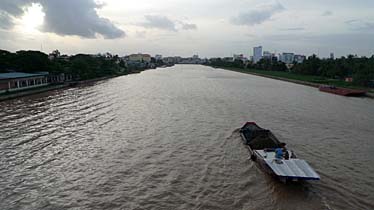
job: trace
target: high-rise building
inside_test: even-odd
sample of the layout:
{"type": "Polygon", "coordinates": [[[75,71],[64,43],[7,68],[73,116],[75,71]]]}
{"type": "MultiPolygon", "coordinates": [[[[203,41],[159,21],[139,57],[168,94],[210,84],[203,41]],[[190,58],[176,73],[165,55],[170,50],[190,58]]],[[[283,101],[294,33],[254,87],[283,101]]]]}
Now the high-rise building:
{"type": "Polygon", "coordinates": [[[256,63],[262,59],[262,46],[258,46],[260,47],[254,47],[253,50],[253,62],[256,63]]]}
{"type": "Polygon", "coordinates": [[[334,54],[335,53],[330,53],[330,59],[334,60],[335,59],[334,54]]]}

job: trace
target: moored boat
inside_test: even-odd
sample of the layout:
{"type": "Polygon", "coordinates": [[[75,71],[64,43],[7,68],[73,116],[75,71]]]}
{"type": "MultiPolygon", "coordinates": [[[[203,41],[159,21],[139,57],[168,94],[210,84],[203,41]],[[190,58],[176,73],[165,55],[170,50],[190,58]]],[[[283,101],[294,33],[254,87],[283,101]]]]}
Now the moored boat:
{"type": "Polygon", "coordinates": [[[289,150],[282,149],[284,154],[280,157],[278,152],[282,147],[284,143],[282,143],[274,136],[270,130],[263,129],[253,122],[247,122],[240,130],[241,135],[245,145],[247,146],[252,160],[258,162],[261,168],[262,168],[268,173],[278,178],[284,182],[290,181],[313,180],[320,180],[320,177],[308,163],[304,160],[298,159],[293,151],[289,150]]]}
{"type": "Polygon", "coordinates": [[[323,92],[333,93],[334,94],[345,96],[363,96],[365,95],[367,91],[363,90],[359,90],[353,89],[343,88],[327,85],[321,85],[323,86],[319,86],[319,90],[323,92]]]}

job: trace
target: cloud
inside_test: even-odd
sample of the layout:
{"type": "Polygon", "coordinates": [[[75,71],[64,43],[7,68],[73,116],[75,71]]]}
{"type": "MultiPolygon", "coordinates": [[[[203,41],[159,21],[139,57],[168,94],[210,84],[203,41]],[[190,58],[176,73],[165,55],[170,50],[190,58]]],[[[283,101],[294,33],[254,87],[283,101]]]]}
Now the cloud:
{"type": "Polygon", "coordinates": [[[345,21],[345,22],[351,30],[356,31],[367,31],[374,32],[374,23],[373,21],[369,21],[357,19],[353,19],[351,20],[345,21]]]}
{"type": "Polygon", "coordinates": [[[113,39],[125,36],[125,32],[117,27],[108,19],[99,16],[96,10],[102,7],[104,5],[96,3],[94,0],[68,0],[60,1],[40,0],[43,7],[43,11],[45,12],[45,21],[43,31],[55,33],[61,35],[76,35],[87,38],[95,38],[98,33],[107,39],[113,39]]]}
{"type": "Polygon", "coordinates": [[[196,24],[182,23],[182,29],[187,30],[196,30],[197,29],[197,25],[196,24]]]}
{"type": "Polygon", "coordinates": [[[176,32],[182,29],[183,30],[193,30],[197,29],[197,25],[195,24],[188,23],[178,20],[173,20],[168,17],[161,15],[145,15],[145,22],[138,24],[146,28],[154,28],[164,30],[172,31],[176,32]]]}
{"type": "Polygon", "coordinates": [[[14,18],[19,17],[24,13],[23,7],[32,3],[28,0],[1,0],[0,9],[0,28],[5,29],[10,29],[12,28],[14,24],[13,20],[14,18]]]}
{"type": "Polygon", "coordinates": [[[49,32],[64,36],[65,35],[75,35],[87,38],[95,38],[100,35],[107,39],[119,38],[125,36],[125,32],[116,26],[108,19],[99,16],[96,10],[103,7],[104,5],[98,3],[94,0],[28,0],[1,0],[0,10],[3,14],[0,19],[2,28],[8,27],[8,28],[14,25],[11,18],[13,17],[17,18],[23,15],[25,11],[24,9],[28,4],[37,3],[41,5],[45,14],[44,24],[41,29],[46,32],[49,32]]]}
{"type": "Polygon", "coordinates": [[[355,53],[365,55],[372,55],[374,47],[374,37],[372,33],[365,32],[361,33],[353,34],[350,32],[346,33],[332,33],[323,35],[319,34],[309,34],[311,33],[299,34],[292,33],[288,34],[281,34],[269,35],[261,36],[258,42],[265,43],[264,46],[269,45],[279,49],[280,48],[293,51],[300,52],[310,55],[314,53],[318,53],[327,56],[332,52],[339,56],[355,53]],[[315,50],[318,49],[318,52],[315,50]]]}
{"type": "Polygon", "coordinates": [[[144,31],[136,31],[136,37],[139,38],[146,38],[146,33],[148,32],[144,31]]]}
{"type": "Polygon", "coordinates": [[[145,15],[146,22],[140,24],[147,28],[156,28],[160,29],[173,31],[177,31],[176,25],[175,22],[168,18],[168,17],[160,15],[145,15]]]}
{"type": "Polygon", "coordinates": [[[0,28],[5,29],[10,29],[13,25],[13,23],[12,19],[7,13],[0,11],[0,28]]]}
{"type": "Polygon", "coordinates": [[[9,14],[9,15],[16,16],[16,17],[21,16],[24,12],[23,7],[27,5],[27,4],[31,4],[33,2],[30,0],[1,0],[0,9],[1,10],[9,14]]]}
{"type": "Polygon", "coordinates": [[[285,28],[279,29],[282,31],[303,31],[306,29],[303,27],[294,27],[292,28],[285,28]]]}
{"type": "Polygon", "coordinates": [[[333,15],[333,12],[328,10],[324,12],[323,11],[322,16],[329,16],[333,15]]]}
{"type": "Polygon", "coordinates": [[[286,9],[278,2],[274,2],[270,4],[263,4],[256,7],[256,8],[246,12],[240,13],[238,16],[231,18],[231,23],[235,24],[236,25],[246,25],[251,26],[255,25],[260,24],[268,20],[275,14],[281,12],[286,9]]]}

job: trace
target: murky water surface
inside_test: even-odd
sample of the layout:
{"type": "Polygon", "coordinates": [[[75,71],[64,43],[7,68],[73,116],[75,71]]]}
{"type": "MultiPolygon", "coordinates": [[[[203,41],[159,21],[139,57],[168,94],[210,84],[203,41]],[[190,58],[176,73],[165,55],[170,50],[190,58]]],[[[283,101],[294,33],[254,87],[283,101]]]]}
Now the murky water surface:
{"type": "Polygon", "coordinates": [[[348,98],[320,92],[316,89],[295,84],[201,66],[180,65],[171,68],[151,70],[135,75],[120,77],[85,86],[50,92],[0,103],[0,209],[158,209],[213,209],[239,209],[243,210],[272,209],[374,209],[374,100],[362,98],[348,98]],[[247,160],[248,154],[241,141],[238,130],[245,121],[256,121],[260,126],[270,129],[302,158],[307,160],[321,176],[322,181],[288,185],[281,184],[262,172],[253,162],[247,160]]]}

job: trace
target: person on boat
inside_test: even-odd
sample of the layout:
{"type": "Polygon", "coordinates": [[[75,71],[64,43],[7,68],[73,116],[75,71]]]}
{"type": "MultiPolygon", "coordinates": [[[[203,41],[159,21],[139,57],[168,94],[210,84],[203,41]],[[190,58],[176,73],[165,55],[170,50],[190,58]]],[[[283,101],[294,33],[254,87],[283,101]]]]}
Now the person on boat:
{"type": "Polygon", "coordinates": [[[276,148],[275,151],[275,158],[278,159],[283,159],[283,158],[287,160],[288,158],[289,160],[289,155],[287,150],[285,146],[286,146],[286,143],[280,143],[280,148],[276,148]]]}

